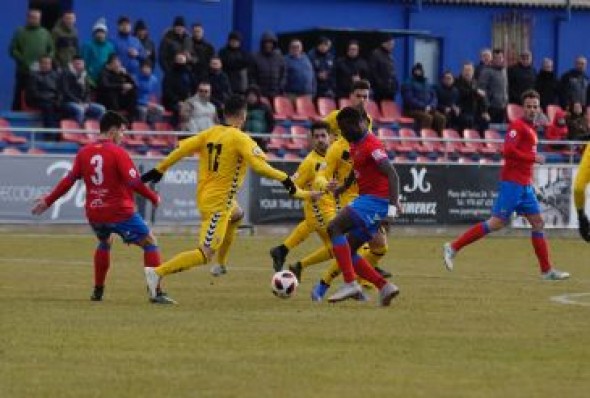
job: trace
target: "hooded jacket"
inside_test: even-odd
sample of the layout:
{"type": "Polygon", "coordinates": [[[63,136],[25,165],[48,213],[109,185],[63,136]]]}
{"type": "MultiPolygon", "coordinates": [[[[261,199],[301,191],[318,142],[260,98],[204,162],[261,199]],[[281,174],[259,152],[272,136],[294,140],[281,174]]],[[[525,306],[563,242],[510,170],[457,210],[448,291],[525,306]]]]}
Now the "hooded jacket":
{"type": "Polygon", "coordinates": [[[138,38],[129,34],[123,34],[119,32],[116,37],[112,40],[117,54],[118,55],[122,65],[130,75],[134,76],[139,74],[140,64],[146,57],[146,53],[144,48],[138,38]],[[135,49],[138,54],[136,57],[131,57],[128,51],[131,49],[135,49]]]}
{"type": "Polygon", "coordinates": [[[250,73],[250,83],[258,86],[263,96],[273,97],[283,93],[286,81],[286,67],[284,59],[280,51],[277,47],[277,38],[273,33],[267,32],[262,35],[260,43],[260,51],[254,55],[250,73]],[[272,41],[274,48],[272,52],[264,52],[263,44],[268,41],[272,41]]]}
{"type": "Polygon", "coordinates": [[[79,51],[79,46],[78,33],[76,27],[68,28],[61,20],[57,22],[52,31],[52,35],[55,47],[55,59],[61,68],[66,69],[69,63],[75,55],[77,55],[79,51]]]}
{"type": "Polygon", "coordinates": [[[165,73],[171,70],[174,63],[176,53],[183,51],[188,52],[190,48],[190,37],[186,32],[180,36],[176,34],[172,28],[171,28],[166,31],[160,43],[158,55],[160,66],[165,73]]]}

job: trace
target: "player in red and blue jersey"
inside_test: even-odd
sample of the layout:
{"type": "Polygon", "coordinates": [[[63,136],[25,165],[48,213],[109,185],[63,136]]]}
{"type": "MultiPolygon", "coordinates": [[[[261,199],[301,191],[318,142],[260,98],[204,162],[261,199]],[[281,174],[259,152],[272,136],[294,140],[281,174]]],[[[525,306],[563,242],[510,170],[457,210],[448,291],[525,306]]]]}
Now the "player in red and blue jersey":
{"type": "MultiPolygon", "coordinates": [[[[136,211],[134,197],[135,192],[151,201],[155,207],[160,203],[160,197],[141,182],[140,176],[127,152],[119,144],[125,131],[126,119],[115,112],[108,112],[100,119],[100,135],[97,141],[84,146],[76,155],[72,169],[55,187],[51,193],[36,200],[32,213],[39,216],[62,196],[81,178],[86,188],[85,210],[87,218],[99,242],[94,255],[94,271],[95,285],[91,300],[101,302],[104,292],[104,284],[110,264],[110,251],[113,240],[112,234],[119,234],[125,243],[140,246],[144,252],[144,267],[157,267],[160,263],[160,253],[155,239],[146,223],[136,211]]],[[[158,295],[149,301],[160,304],[174,304],[173,300],[160,291],[158,295]]]]}
{"type": "Polygon", "coordinates": [[[506,226],[514,212],[526,218],[532,227],[531,241],[536,255],[543,278],[549,280],[561,280],[569,278],[569,273],[560,271],[552,267],[549,257],[548,245],[544,233],[544,222],[542,218],[539,203],[536,197],[533,185],[533,167],[535,163],[544,164],[544,157],[537,152],[537,136],[534,123],[540,111],[540,96],[535,90],[527,90],[522,97],[524,112],[524,117],[511,123],[506,134],[503,152],[505,161],[501,173],[498,196],[492,210],[491,218],[472,227],[454,241],[444,245],[443,252],[444,264],[450,272],[453,268],[453,259],[458,251],[464,247],[482,238],[491,232],[499,230],[506,226]]]}
{"type": "Polygon", "coordinates": [[[365,243],[371,240],[383,222],[391,222],[397,214],[399,207],[399,181],[396,171],[390,163],[381,141],[374,135],[366,131],[363,117],[359,111],[349,106],[341,110],[336,118],[343,136],[350,144],[350,153],[353,165],[353,170],[344,187],[339,187],[336,193],[343,190],[356,179],[360,194],[329,223],[328,231],[332,244],[334,255],[343,274],[344,283],[337,292],[327,299],[331,303],[362,296],[362,288],[356,280],[356,274],[374,284],[379,290],[379,305],[388,306],[393,298],[399,293],[399,289],[393,284],[386,281],[367,261],[357,254],[357,250],[365,243]]]}

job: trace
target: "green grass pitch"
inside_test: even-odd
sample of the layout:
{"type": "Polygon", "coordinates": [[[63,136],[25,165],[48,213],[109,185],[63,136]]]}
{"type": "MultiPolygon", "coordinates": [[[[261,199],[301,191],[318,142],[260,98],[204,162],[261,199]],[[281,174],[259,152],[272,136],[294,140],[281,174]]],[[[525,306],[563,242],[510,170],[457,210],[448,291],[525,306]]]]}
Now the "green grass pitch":
{"type": "MultiPolygon", "coordinates": [[[[374,291],[370,303],[346,302],[334,305],[310,302],[309,292],[324,266],[308,269],[295,297],[283,301],[270,294],[271,265],[267,250],[281,239],[276,236],[239,236],[232,251],[230,272],[222,278],[211,278],[208,266],[167,277],[164,288],[181,304],[163,307],[148,304],[143,277],[141,251],[115,243],[104,302],[91,303],[93,238],[88,234],[0,234],[0,397],[110,397],[382,397],[590,397],[590,295],[575,297],[577,304],[565,305],[550,300],[552,296],[590,292],[590,246],[578,239],[552,239],[550,243],[555,263],[572,274],[571,281],[545,282],[540,280],[529,238],[491,238],[467,248],[456,260],[454,273],[445,271],[440,256],[443,238],[390,236],[390,251],[381,265],[392,271],[402,292],[389,308],[376,308],[374,291]]],[[[162,235],[160,239],[164,259],[194,246],[195,237],[187,235],[162,235]]],[[[315,247],[318,241],[314,238],[290,255],[291,261],[315,247]]]]}

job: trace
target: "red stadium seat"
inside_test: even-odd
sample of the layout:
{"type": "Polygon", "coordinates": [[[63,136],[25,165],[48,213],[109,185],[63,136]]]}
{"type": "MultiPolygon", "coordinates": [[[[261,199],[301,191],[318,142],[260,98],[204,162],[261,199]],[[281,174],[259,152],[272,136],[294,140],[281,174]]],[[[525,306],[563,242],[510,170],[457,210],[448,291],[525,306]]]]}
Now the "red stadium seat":
{"type": "Polygon", "coordinates": [[[316,110],[311,97],[309,96],[300,96],[295,99],[295,105],[296,115],[294,116],[295,120],[319,120],[322,118],[318,114],[316,110]]]}
{"type": "MultiPolygon", "coordinates": [[[[86,134],[81,131],[79,132],[62,132],[61,135],[62,140],[68,142],[73,142],[82,145],[88,144],[91,141],[86,134]]],[[[69,119],[64,119],[60,121],[60,128],[63,130],[82,130],[80,126],[77,121],[69,119]]]]}
{"type": "Polygon", "coordinates": [[[483,157],[479,160],[480,165],[481,164],[488,165],[500,164],[500,162],[494,160],[489,158],[483,157]]]}
{"type": "Polygon", "coordinates": [[[416,133],[412,129],[408,128],[403,128],[399,130],[399,134],[400,138],[405,138],[408,140],[401,140],[399,144],[405,148],[409,147],[413,148],[411,149],[420,153],[427,153],[431,152],[431,149],[422,145],[420,141],[416,140],[418,137],[416,133]]]}
{"type": "Polygon", "coordinates": [[[331,98],[323,97],[319,97],[317,100],[318,113],[320,117],[324,118],[325,117],[331,112],[336,109],[336,105],[335,101],[331,98]]]}
{"type": "Polygon", "coordinates": [[[309,144],[309,130],[302,126],[295,125],[291,127],[291,140],[287,143],[286,148],[293,150],[299,150],[307,148],[309,144]]]}
{"type": "Polygon", "coordinates": [[[10,128],[11,127],[9,123],[6,119],[0,118],[0,141],[3,141],[9,144],[23,144],[28,142],[27,138],[15,135],[10,128]]]}
{"type": "MultiPolygon", "coordinates": [[[[485,147],[493,150],[494,151],[489,153],[497,154],[501,154],[503,149],[503,143],[501,142],[485,142],[485,147]]],[[[484,138],[487,140],[501,140],[502,136],[495,130],[489,129],[484,132],[484,138]]]]}
{"type": "MultiPolygon", "coordinates": [[[[456,152],[462,154],[474,154],[478,152],[470,147],[466,147],[463,142],[459,141],[447,141],[445,143],[446,151],[450,153],[456,152]]],[[[452,129],[444,129],[442,133],[442,138],[447,139],[460,140],[461,138],[458,132],[452,129]]]]}
{"type": "MultiPolygon", "coordinates": [[[[440,141],[421,140],[423,147],[427,148],[431,153],[440,152],[444,152],[445,148],[444,144],[440,141]]],[[[441,139],[437,132],[431,129],[421,129],[420,133],[420,137],[428,139],[441,139]]]]}
{"type": "Polygon", "coordinates": [[[506,109],[507,117],[509,122],[512,122],[521,118],[524,116],[524,110],[521,105],[515,104],[508,104],[506,109]]]}
{"type": "Polygon", "coordinates": [[[403,155],[398,155],[393,159],[393,163],[395,164],[404,163],[410,163],[411,161],[409,158],[403,155]]]}
{"type": "Polygon", "coordinates": [[[298,155],[293,153],[286,153],[284,157],[282,158],[285,160],[300,161],[301,159],[302,158],[298,155]]]}
{"type": "Polygon", "coordinates": [[[375,122],[380,123],[387,124],[391,124],[396,122],[396,118],[383,116],[376,102],[375,102],[371,100],[367,102],[366,106],[366,110],[367,112],[375,122]]]}
{"type": "Polygon", "coordinates": [[[411,125],[414,123],[414,119],[412,118],[402,116],[401,112],[397,103],[391,100],[384,100],[380,102],[381,108],[381,113],[385,118],[389,118],[394,120],[400,124],[406,125],[411,125]]]}
{"type": "Polygon", "coordinates": [[[39,148],[30,148],[27,152],[27,154],[38,155],[42,155],[47,154],[47,152],[39,148]]]}
{"type": "MultiPolygon", "coordinates": [[[[163,135],[135,135],[134,138],[139,139],[147,143],[149,146],[163,148],[169,146],[168,136],[163,135]]],[[[142,132],[151,132],[152,128],[146,123],[137,121],[132,123],[132,130],[142,132]]]]}
{"type": "Polygon", "coordinates": [[[417,162],[415,163],[428,163],[432,162],[432,160],[426,156],[421,155],[417,157],[415,161],[417,162]]]}
{"type": "Polygon", "coordinates": [[[464,164],[472,164],[477,163],[477,162],[470,158],[465,156],[461,156],[457,159],[457,163],[464,164]]]}
{"type": "MultiPolygon", "coordinates": [[[[399,141],[395,141],[388,139],[390,138],[399,137],[393,130],[389,128],[382,127],[377,129],[377,135],[382,141],[387,151],[396,151],[395,147],[398,145],[399,147],[399,141]]],[[[409,147],[405,148],[400,148],[399,152],[411,152],[413,148],[409,147]]]]}
{"type": "Polygon", "coordinates": [[[548,105],[547,108],[546,113],[550,123],[552,123],[556,113],[559,111],[563,112],[562,108],[558,105],[548,105]]]}
{"type": "Polygon", "coordinates": [[[11,155],[19,155],[23,154],[23,152],[16,148],[12,147],[8,147],[8,148],[3,149],[2,154],[11,155]]]}
{"type": "Polygon", "coordinates": [[[277,150],[285,148],[287,144],[289,135],[286,130],[283,126],[277,125],[273,130],[270,136],[270,139],[267,145],[267,149],[272,150],[277,150]]]}
{"type": "MultiPolygon", "coordinates": [[[[497,153],[494,149],[488,147],[482,142],[470,142],[466,141],[465,144],[466,147],[472,147],[476,151],[483,154],[490,155],[497,153]]],[[[471,129],[465,129],[463,132],[463,138],[470,140],[480,139],[482,138],[479,131],[471,129]]]]}
{"type": "Polygon", "coordinates": [[[273,104],[274,102],[274,118],[277,120],[284,120],[293,119],[295,112],[291,100],[287,97],[282,96],[274,97],[273,104]]]}
{"type": "Polygon", "coordinates": [[[279,156],[273,152],[267,152],[266,155],[267,160],[271,161],[276,160],[282,159],[279,156]]]}
{"type": "Polygon", "coordinates": [[[145,156],[150,157],[161,157],[162,155],[163,154],[159,151],[155,149],[150,149],[146,152],[145,156]]]}
{"type": "MultiPolygon", "coordinates": [[[[156,122],[154,125],[155,130],[159,132],[170,132],[175,131],[173,127],[170,123],[166,122],[156,122]]],[[[160,137],[164,138],[167,142],[167,146],[170,147],[174,147],[177,145],[178,137],[175,135],[167,134],[165,135],[161,135],[160,137]]]]}

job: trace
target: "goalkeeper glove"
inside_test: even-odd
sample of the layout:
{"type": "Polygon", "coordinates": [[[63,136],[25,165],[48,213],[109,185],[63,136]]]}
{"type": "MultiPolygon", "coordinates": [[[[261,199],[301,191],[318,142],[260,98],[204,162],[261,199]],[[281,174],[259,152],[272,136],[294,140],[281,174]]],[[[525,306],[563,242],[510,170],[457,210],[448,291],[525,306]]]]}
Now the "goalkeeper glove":
{"type": "Polygon", "coordinates": [[[297,188],[293,181],[292,181],[290,177],[287,177],[285,180],[281,181],[282,184],[285,188],[291,197],[293,195],[297,192],[297,188]]]}
{"type": "Polygon", "coordinates": [[[161,179],[163,175],[164,174],[154,168],[145,173],[141,176],[141,181],[145,183],[150,182],[158,183],[161,179]]]}
{"type": "Polygon", "coordinates": [[[578,210],[579,232],[581,236],[585,241],[590,242],[590,223],[583,209],[578,210]]]}

